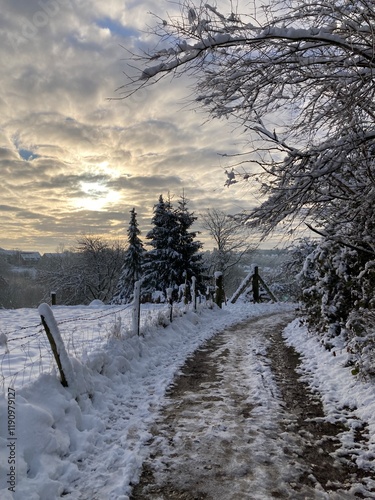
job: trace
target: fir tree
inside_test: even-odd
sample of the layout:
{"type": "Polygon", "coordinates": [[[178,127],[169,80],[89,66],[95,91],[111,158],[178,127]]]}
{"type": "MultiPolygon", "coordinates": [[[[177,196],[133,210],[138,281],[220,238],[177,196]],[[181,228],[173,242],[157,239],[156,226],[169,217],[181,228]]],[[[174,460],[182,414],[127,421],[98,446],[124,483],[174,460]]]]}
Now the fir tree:
{"type": "Polygon", "coordinates": [[[144,288],[145,293],[151,293],[157,290],[164,292],[168,288],[176,289],[187,280],[194,276],[198,279],[202,271],[201,256],[197,253],[202,246],[200,242],[194,241],[196,233],[188,230],[196,219],[193,214],[189,212],[187,206],[188,201],[183,195],[178,204],[178,209],[174,210],[169,199],[165,202],[161,194],[158,202],[154,208],[154,215],[152,221],[154,227],[146,236],[153,248],[146,254],[144,288]]]}
{"type": "Polygon", "coordinates": [[[179,276],[180,283],[182,283],[186,280],[190,280],[192,276],[195,276],[198,282],[203,270],[202,256],[199,252],[203,245],[200,241],[195,241],[197,233],[193,231],[189,231],[192,225],[197,219],[193,213],[189,212],[187,205],[188,205],[189,201],[183,193],[178,203],[178,207],[176,212],[179,228],[179,235],[178,250],[180,255],[179,276]]]}
{"type": "Polygon", "coordinates": [[[164,291],[169,287],[174,288],[178,282],[178,274],[176,271],[176,262],[178,258],[177,248],[178,226],[177,218],[170,201],[165,202],[161,194],[158,202],[154,207],[154,215],[152,219],[153,227],[146,236],[152,249],[147,252],[144,269],[145,273],[143,285],[143,289],[145,293],[151,293],[156,290],[164,291]]]}
{"type": "Polygon", "coordinates": [[[137,214],[134,207],[130,212],[131,216],[127,233],[128,235],[128,248],[125,254],[121,274],[117,286],[115,294],[111,303],[120,304],[130,303],[133,298],[134,285],[136,281],[140,280],[142,276],[142,269],[145,251],[142,242],[139,237],[140,233],[141,233],[138,227],[138,223],[136,218],[137,214]]]}

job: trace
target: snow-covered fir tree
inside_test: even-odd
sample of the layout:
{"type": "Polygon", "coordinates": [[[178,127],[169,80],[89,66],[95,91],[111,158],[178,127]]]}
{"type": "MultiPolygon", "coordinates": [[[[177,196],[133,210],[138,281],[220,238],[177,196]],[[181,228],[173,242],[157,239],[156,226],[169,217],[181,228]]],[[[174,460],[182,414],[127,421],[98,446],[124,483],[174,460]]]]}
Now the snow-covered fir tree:
{"type": "Polygon", "coordinates": [[[203,271],[202,254],[199,252],[203,245],[200,241],[196,240],[197,232],[189,230],[193,224],[198,218],[188,210],[188,205],[189,201],[183,193],[178,202],[178,207],[176,212],[179,229],[179,237],[178,250],[180,254],[180,283],[183,283],[185,279],[190,281],[193,275],[199,284],[199,279],[203,271]]]}
{"type": "Polygon", "coordinates": [[[151,294],[156,290],[164,292],[167,288],[172,287],[177,283],[176,264],[178,254],[176,248],[176,244],[178,232],[177,219],[169,200],[165,202],[161,194],[158,201],[154,208],[154,214],[152,220],[153,228],[147,233],[146,238],[152,248],[146,254],[144,269],[144,277],[142,290],[142,294],[151,294]]]}
{"type": "Polygon", "coordinates": [[[188,211],[186,198],[182,197],[177,210],[173,209],[170,199],[165,202],[161,194],[158,202],[154,208],[154,215],[152,219],[153,227],[146,236],[152,249],[147,252],[145,261],[144,270],[143,293],[148,294],[158,291],[165,293],[167,288],[176,289],[194,275],[198,280],[202,270],[201,258],[197,253],[202,246],[201,242],[195,241],[196,233],[188,231],[196,218],[188,211]]]}
{"type": "Polygon", "coordinates": [[[112,303],[117,304],[123,304],[130,303],[133,298],[134,285],[136,281],[140,280],[142,276],[142,266],[143,264],[145,251],[141,240],[139,236],[141,232],[139,230],[135,208],[130,211],[131,216],[127,232],[128,238],[128,247],[124,257],[124,261],[120,277],[117,286],[115,294],[112,300],[112,303]]]}

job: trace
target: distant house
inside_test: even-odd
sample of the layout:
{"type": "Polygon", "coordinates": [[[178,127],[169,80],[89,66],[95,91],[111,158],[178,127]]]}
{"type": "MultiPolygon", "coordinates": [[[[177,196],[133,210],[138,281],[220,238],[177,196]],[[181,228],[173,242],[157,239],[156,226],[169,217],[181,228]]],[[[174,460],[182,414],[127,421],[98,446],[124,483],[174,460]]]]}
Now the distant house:
{"type": "Polygon", "coordinates": [[[14,266],[32,266],[38,263],[41,258],[41,254],[38,252],[31,252],[16,250],[7,250],[0,248],[0,256],[4,257],[6,261],[10,264],[14,266]]]}
{"type": "Polygon", "coordinates": [[[20,260],[26,264],[34,264],[38,262],[41,258],[41,254],[38,252],[20,252],[20,260]]]}
{"type": "Polygon", "coordinates": [[[48,252],[43,254],[43,258],[49,259],[58,258],[62,258],[60,257],[64,255],[65,254],[56,252],[57,253],[54,253],[48,252]]]}

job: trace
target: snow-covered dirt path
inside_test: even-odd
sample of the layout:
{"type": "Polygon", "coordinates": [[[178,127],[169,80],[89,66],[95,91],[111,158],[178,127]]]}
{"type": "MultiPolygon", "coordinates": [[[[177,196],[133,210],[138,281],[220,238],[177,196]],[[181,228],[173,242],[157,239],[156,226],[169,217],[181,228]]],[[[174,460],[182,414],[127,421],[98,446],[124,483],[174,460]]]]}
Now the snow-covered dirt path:
{"type": "Polygon", "coordinates": [[[210,340],[190,357],[168,392],[165,408],[152,428],[152,438],[148,441],[149,457],[144,463],[140,483],[133,488],[132,500],[180,500],[219,499],[223,500],[302,499],[334,499],[375,498],[375,494],[361,485],[361,471],[352,465],[334,459],[331,453],[340,445],[336,436],[343,429],[339,425],[326,423],[320,402],[298,378],[294,368],[298,360],[293,350],[285,346],[281,336],[282,328],[293,318],[290,312],[250,320],[227,330],[210,340]]]}

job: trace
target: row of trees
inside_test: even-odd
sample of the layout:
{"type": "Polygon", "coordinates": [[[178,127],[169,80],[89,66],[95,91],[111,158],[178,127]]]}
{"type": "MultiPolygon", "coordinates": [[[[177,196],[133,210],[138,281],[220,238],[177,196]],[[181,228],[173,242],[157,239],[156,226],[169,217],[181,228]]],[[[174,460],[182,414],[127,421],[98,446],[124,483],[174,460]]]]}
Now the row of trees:
{"type": "MultiPolygon", "coordinates": [[[[234,169],[229,184],[252,177],[256,169],[264,201],[252,211],[241,216],[243,221],[262,230],[266,236],[281,224],[304,222],[321,237],[321,242],[308,258],[303,273],[306,291],[303,297],[308,324],[328,340],[342,334],[350,349],[361,357],[369,345],[363,338],[370,329],[374,340],[375,232],[375,6],[373,0],[321,0],[314,2],[303,0],[279,0],[258,6],[255,1],[253,13],[248,3],[245,12],[233,11],[233,1],[222,11],[207,3],[183,2],[180,16],[158,18],[153,34],[159,37],[156,49],[133,57],[142,63],[139,73],[132,82],[143,88],[170,74],[189,73],[196,81],[196,104],[206,108],[213,118],[236,117],[249,133],[248,168],[243,153],[240,163],[232,165],[234,169]]],[[[370,370],[375,373],[375,360],[370,370]]]]}
{"type": "Polygon", "coordinates": [[[180,286],[190,281],[193,276],[197,279],[198,286],[202,287],[203,282],[202,277],[204,270],[201,253],[202,243],[196,240],[197,233],[191,230],[191,226],[197,218],[188,210],[188,201],[183,195],[178,202],[178,207],[174,209],[170,200],[165,201],[161,194],[155,207],[152,222],[153,228],[147,233],[146,237],[152,250],[145,251],[140,235],[135,210],[131,210],[131,217],[128,232],[128,241],[129,245],[124,258],[124,264],[113,301],[115,303],[127,303],[131,301],[135,282],[142,278],[142,295],[150,300],[154,292],[165,294],[166,289],[172,289],[175,294],[180,286]]]}
{"type": "Polygon", "coordinates": [[[69,250],[62,248],[57,253],[45,255],[36,266],[21,273],[19,268],[13,270],[10,264],[0,261],[0,307],[10,308],[35,306],[43,300],[47,300],[52,290],[57,293],[58,304],[89,304],[93,299],[120,304],[132,301],[135,281],[142,280],[142,294],[144,300],[164,299],[168,288],[173,290],[174,296],[178,295],[180,285],[191,284],[191,278],[195,275],[197,291],[205,292],[210,279],[217,270],[223,273],[228,294],[235,290],[245,274],[240,262],[250,255],[249,235],[245,228],[219,210],[211,209],[200,215],[201,225],[211,237],[215,246],[213,251],[202,252],[203,245],[197,238],[197,232],[191,229],[198,218],[187,208],[189,202],[183,194],[174,208],[169,197],[166,202],[160,194],[151,220],[152,228],[142,241],[135,208],[131,210],[126,242],[105,240],[100,236],[85,235],[78,238],[75,247],[69,250]]]}
{"type": "Polygon", "coordinates": [[[75,304],[86,304],[97,298],[105,303],[111,299],[122,267],[126,249],[121,241],[107,241],[99,236],[86,235],[79,238],[74,249],[61,252],[48,257],[38,268],[38,281],[44,285],[46,295],[52,291],[56,292],[59,303],[70,305],[75,304]]]}
{"type": "Polygon", "coordinates": [[[207,230],[215,243],[214,251],[207,255],[201,252],[203,245],[196,239],[198,232],[190,230],[197,217],[188,210],[188,201],[183,194],[178,202],[175,210],[169,198],[166,202],[161,194],[158,202],[154,207],[153,228],[145,235],[151,250],[146,251],[141,240],[135,210],[131,210],[131,216],[128,232],[128,248],[125,255],[124,264],[113,301],[115,303],[126,303],[132,300],[135,281],[142,279],[142,292],[144,299],[150,300],[156,291],[165,298],[166,289],[171,289],[177,297],[179,287],[190,285],[192,276],[196,278],[197,291],[204,292],[209,281],[217,270],[221,272],[228,291],[232,291],[238,284],[244,273],[236,274],[236,269],[245,256],[249,256],[255,247],[249,241],[249,233],[246,227],[218,209],[208,209],[200,218],[201,226],[207,230]]]}

